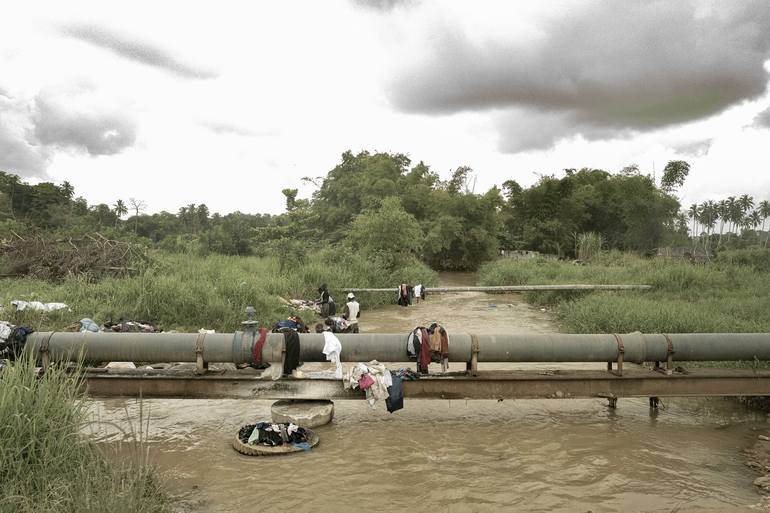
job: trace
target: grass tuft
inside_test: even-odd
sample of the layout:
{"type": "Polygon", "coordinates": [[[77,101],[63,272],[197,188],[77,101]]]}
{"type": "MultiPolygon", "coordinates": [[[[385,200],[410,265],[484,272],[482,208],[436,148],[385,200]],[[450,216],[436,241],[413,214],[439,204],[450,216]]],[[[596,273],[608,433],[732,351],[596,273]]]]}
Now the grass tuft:
{"type": "Polygon", "coordinates": [[[168,499],[160,489],[155,472],[142,461],[109,462],[93,443],[83,436],[81,431],[87,420],[86,405],[82,398],[79,378],[54,366],[42,377],[38,377],[33,363],[23,359],[4,367],[0,375],[0,513],[96,513],[111,512],[164,513],[169,511],[168,499]]]}
{"type": "Polygon", "coordinates": [[[770,276],[757,262],[763,262],[762,256],[750,255],[744,257],[752,262],[736,263],[740,258],[734,255],[716,264],[700,265],[661,259],[646,259],[616,252],[608,252],[583,265],[557,261],[519,261],[503,259],[484,265],[479,272],[480,282],[485,285],[568,283],[609,284],[650,284],[655,289],[648,291],[602,292],[554,292],[525,294],[529,302],[554,306],[559,323],[564,331],[576,333],[624,333],[639,331],[648,333],[707,332],[770,332],[770,276]]]}

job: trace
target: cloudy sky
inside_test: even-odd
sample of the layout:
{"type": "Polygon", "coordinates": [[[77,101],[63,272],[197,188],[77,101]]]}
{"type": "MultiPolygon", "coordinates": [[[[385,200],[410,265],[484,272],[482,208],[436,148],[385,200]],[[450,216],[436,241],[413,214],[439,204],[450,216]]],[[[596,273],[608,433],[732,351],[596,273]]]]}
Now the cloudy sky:
{"type": "Polygon", "coordinates": [[[445,178],[459,165],[471,165],[477,177],[477,192],[511,178],[530,186],[542,174],[559,173],[564,168],[596,167],[614,171],[636,163],[644,173],[659,173],[668,160],[685,159],[693,169],[680,195],[684,203],[745,193],[770,200],[770,8],[765,0],[732,2],[673,0],[651,1],[575,0],[530,3],[501,1],[314,1],[185,3],[167,2],[115,2],[71,0],[67,2],[13,2],[0,19],[0,168],[31,180],[70,181],[91,204],[133,197],[146,201],[150,211],[175,210],[184,203],[206,203],[213,211],[282,212],[282,187],[300,188],[302,197],[313,191],[299,179],[324,175],[347,149],[407,153],[415,163],[422,159],[445,178]]]}

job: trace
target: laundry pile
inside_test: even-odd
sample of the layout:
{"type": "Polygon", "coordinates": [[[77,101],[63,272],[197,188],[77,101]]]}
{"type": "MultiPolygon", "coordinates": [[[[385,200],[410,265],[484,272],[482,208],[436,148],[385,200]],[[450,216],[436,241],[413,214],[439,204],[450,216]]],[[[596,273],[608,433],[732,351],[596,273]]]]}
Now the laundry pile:
{"type": "Polygon", "coordinates": [[[138,321],[123,319],[122,318],[116,323],[109,321],[104,323],[103,328],[104,331],[121,332],[158,333],[163,331],[157,328],[156,325],[148,321],[138,321]]]}
{"type": "Polygon", "coordinates": [[[427,327],[417,327],[412,330],[407,337],[407,351],[411,359],[417,360],[417,371],[423,373],[428,373],[428,365],[432,362],[441,363],[443,372],[448,371],[449,355],[449,338],[445,329],[440,325],[434,322],[427,327]]]}
{"type": "Polygon", "coordinates": [[[238,437],[244,444],[253,445],[260,445],[272,447],[285,445],[289,444],[307,450],[311,449],[305,429],[292,423],[270,423],[261,422],[244,426],[239,430],[238,437]]]}
{"type": "Polygon", "coordinates": [[[12,300],[11,305],[18,311],[33,310],[38,311],[51,312],[61,310],[68,309],[68,304],[56,302],[48,303],[43,303],[39,301],[34,301],[12,300]]]}
{"type": "Polygon", "coordinates": [[[358,363],[345,373],[343,383],[345,389],[359,389],[365,392],[367,401],[370,407],[374,408],[378,400],[385,399],[387,410],[392,413],[403,408],[403,394],[401,378],[392,374],[383,364],[374,360],[367,363],[358,363]]]}
{"type": "Polygon", "coordinates": [[[25,344],[27,336],[34,331],[32,328],[12,325],[5,321],[0,321],[0,360],[8,359],[9,360],[15,360],[21,353],[25,344]]]}
{"type": "Polygon", "coordinates": [[[298,299],[289,299],[279,298],[286,306],[295,310],[301,310],[310,311],[315,313],[319,315],[321,314],[321,309],[319,304],[312,300],[298,299]]]}

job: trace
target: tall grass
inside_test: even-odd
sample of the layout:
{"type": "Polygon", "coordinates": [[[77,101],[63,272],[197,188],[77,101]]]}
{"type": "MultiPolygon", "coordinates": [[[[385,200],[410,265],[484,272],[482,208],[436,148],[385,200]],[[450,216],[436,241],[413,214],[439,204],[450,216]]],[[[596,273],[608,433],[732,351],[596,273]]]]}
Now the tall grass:
{"type": "MultiPolygon", "coordinates": [[[[278,258],[241,257],[219,255],[203,256],[157,252],[154,256],[154,265],[138,276],[110,278],[94,283],[82,277],[72,276],[60,283],[29,279],[0,279],[0,303],[9,308],[10,300],[17,299],[67,303],[72,310],[53,313],[25,312],[6,312],[5,317],[17,324],[29,325],[37,329],[62,329],[84,317],[89,317],[100,323],[121,317],[153,321],[163,328],[184,331],[206,328],[224,332],[239,329],[246,306],[251,305],[257,309],[257,317],[263,325],[269,325],[290,313],[279,298],[314,298],[319,284],[327,283],[334,298],[340,303],[344,298],[342,287],[395,287],[403,281],[433,285],[437,274],[418,262],[392,273],[382,263],[365,259],[357,255],[329,248],[310,255],[304,262],[282,268],[278,258]]],[[[361,294],[359,298],[363,307],[368,308],[392,300],[390,296],[361,294]]]]}
{"type": "Polygon", "coordinates": [[[604,239],[601,234],[594,232],[585,232],[575,235],[575,253],[578,259],[582,261],[589,261],[596,257],[601,251],[604,244],[604,239]]]}
{"type": "Polygon", "coordinates": [[[4,368],[0,374],[0,513],[88,513],[121,512],[160,513],[169,511],[167,498],[160,490],[154,473],[143,461],[131,460],[118,464],[109,462],[93,443],[80,434],[87,417],[86,406],[82,400],[78,378],[60,369],[52,368],[40,379],[32,363],[25,361],[18,361],[4,368]]]}
{"type": "Polygon", "coordinates": [[[651,284],[654,290],[646,291],[526,294],[526,298],[531,302],[553,305],[562,330],[575,333],[630,332],[770,332],[770,275],[752,266],[725,261],[716,264],[698,265],[663,259],[645,259],[629,254],[606,252],[599,255],[585,265],[576,265],[566,262],[541,260],[529,261],[502,260],[489,263],[480,269],[480,283],[487,285],[570,283],[621,284],[651,284]]]}

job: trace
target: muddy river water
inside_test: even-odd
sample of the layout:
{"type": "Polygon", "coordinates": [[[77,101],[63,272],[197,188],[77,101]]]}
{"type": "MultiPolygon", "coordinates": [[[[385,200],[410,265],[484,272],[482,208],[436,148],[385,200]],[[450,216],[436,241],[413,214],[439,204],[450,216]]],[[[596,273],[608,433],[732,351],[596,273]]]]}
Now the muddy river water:
{"type": "MultiPolygon", "coordinates": [[[[270,417],[270,401],[223,400],[144,400],[142,405],[149,456],[162,473],[164,486],[176,499],[179,512],[242,512],[273,511],[318,512],[411,511],[485,512],[489,511],[588,512],[750,511],[765,505],[751,484],[755,474],[744,465],[743,451],[768,427],[766,415],[732,401],[717,399],[666,400],[656,415],[651,413],[646,399],[620,399],[616,410],[609,410],[606,400],[440,401],[406,399],[404,410],[389,415],[381,403],[374,411],[362,401],[337,401],[333,423],[317,429],[322,441],[314,451],[285,457],[261,458],[241,456],[229,445],[239,425],[270,417]]],[[[437,294],[410,308],[391,306],[362,313],[362,331],[405,332],[415,325],[437,320],[451,330],[513,330],[539,332],[556,330],[549,314],[526,304],[517,295],[437,294]]],[[[122,448],[123,433],[138,429],[139,404],[136,399],[95,401],[93,432],[107,450],[122,448]]],[[[446,275],[441,280],[446,285],[472,284],[472,275],[446,275]]]]}

